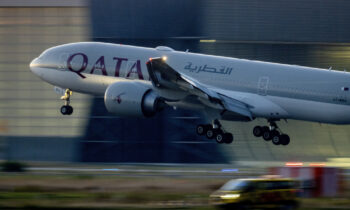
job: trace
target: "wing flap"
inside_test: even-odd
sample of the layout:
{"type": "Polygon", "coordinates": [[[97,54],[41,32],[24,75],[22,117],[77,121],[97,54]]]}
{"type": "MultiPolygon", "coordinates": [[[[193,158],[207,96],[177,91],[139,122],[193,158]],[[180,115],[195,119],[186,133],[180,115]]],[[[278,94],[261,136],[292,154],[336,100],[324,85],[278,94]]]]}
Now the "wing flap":
{"type": "Polygon", "coordinates": [[[241,115],[252,120],[253,118],[248,105],[240,101],[236,100],[224,95],[220,94],[206,86],[202,84],[198,81],[193,78],[191,78],[178,72],[167,64],[164,59],[159,57],[160,58],[152,58],[146,63],[148,72],[150,76],[153,85],[158,88],[166,88],[176,90],[180,90],[188,92],[192,94],[210,101],[212,103],[221,105],[225,110],[241,115]]]}
{"type": "Polygon", "coordinates": [[[253,118],[253,117],[250,111],[248,106],[244,103],[226,96],[224,95],[220,95],[220,97],[222,100],[226,109],[232,112],[237,113],[244,116],[248,117],[251,121],[253,118]]]}

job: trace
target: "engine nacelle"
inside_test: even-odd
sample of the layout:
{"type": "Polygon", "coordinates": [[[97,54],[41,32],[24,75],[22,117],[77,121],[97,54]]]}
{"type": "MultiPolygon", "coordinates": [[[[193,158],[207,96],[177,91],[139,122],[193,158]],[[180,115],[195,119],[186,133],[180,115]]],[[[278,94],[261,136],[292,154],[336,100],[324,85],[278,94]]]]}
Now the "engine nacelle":
{"type": "Polygon", "coordinates": [[[150,117],[154,115],[162,109],[164,103],[156,93],[149,87],[145,84],[140,83],[142,82],[120,81],[122,82],[117,82],[108,86],[105,93],[104,99],[106,108],[110,112],[115,114],[119,116],[130,116],[137,117],[141,116],[150,117]]]}

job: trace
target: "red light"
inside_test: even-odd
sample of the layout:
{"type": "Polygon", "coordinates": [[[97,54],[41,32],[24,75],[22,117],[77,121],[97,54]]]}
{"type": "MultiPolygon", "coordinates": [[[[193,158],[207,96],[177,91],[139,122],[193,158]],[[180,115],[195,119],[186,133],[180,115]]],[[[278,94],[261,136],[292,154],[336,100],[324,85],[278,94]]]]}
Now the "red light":
{"type": "Polygon", "coordinates": [[[303,166],[303,163],[301,162],[289,162],[285,163],[285,166],[303,166]]]}
{"type": "Polygon", "coordinates": [[[324,163],[310,163],[309,166],[314,167],[323,167],[327,165],[324,163]]]}

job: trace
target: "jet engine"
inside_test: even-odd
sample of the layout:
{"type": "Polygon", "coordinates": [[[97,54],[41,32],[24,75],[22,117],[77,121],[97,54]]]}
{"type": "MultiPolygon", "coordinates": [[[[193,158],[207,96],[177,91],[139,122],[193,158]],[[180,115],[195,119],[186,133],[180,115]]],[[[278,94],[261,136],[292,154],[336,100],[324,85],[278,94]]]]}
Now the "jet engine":
{"type": "Polygon", "coordinates": [[[164,102],[152,88],[141,82],[132,81],[122,81],[111,84],[107,87],[104,98],[105,105],[108,111],[115,114],[119,116],[127,116],[138,117],[140,116],[149,117],[153,116],[159,111],[163,108],[164,102]]]}

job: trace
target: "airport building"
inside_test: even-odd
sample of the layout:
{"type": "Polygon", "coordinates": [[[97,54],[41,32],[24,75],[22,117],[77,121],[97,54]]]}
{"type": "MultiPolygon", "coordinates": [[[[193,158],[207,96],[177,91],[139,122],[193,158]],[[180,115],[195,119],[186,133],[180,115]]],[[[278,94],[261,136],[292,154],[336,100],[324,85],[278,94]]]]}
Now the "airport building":
{"type": "Polygon", "coordinates": [[[268,1],[251,0],[247,1],[172,0],[124,0],[112,1],[98,0],[84,1],[80,0],[68,1],[14,1],[0,1],[0,99],[0,134],[1,148],[0,155],[2,159],[20,160],[84,162],[133,162],[188,163],[227,163],[237,161],[255,161],[259,160],[276,161],[324,161],[328,158],[341,157],[350,157],[350,126],[330,125],[290,120],[278,122],[280,128],[291,136],[291,143],[287,146],[276,146],[252,135],[252,130],[255,125],[266,125],[266,120],[260,119],[247,123],[223,121],[223,125],[236,137],[231,145],[219,145],[215,142],[195,134],[195,126],[203,121],[201,113],[168,109],[151,119],[125,119],[108,114],[104,106],[103,99],[76,93],[72,97],[72,104],[75,108],[73,116],[62,116],[58,110],[63,103],[55,93],[52,86],[42,81],[29,71],[28,63],[47,48],[64,43],[91,40],[154,47],[162,45],[171,47],[176,50],[250,59],[342,70],[350,69],[350,30],[347,26],[350,21],[350,2],[326,0],[268,1]]]}
{"type": "Polygon", "coordinates": [[[0,1],[0,76],[1,80],[0,85],[0,113],[1,157],[7,159],[54,160],[71,161],[75,159],[77,142],[76,138],[81,136],[85,131],[90,111],[91,100],[89,96],[78,94],[74,94],[76,111],[73,117],[69,119],[59,115],[58,111],[63,102],[53,90],[53,86],[43,82],[29,71],[29,64],[32,59],[40,55],[44,50],[53,46],[70,42],[86,41],[90,39],[89,8],[86,3],[77,1],[0,1]]]}

